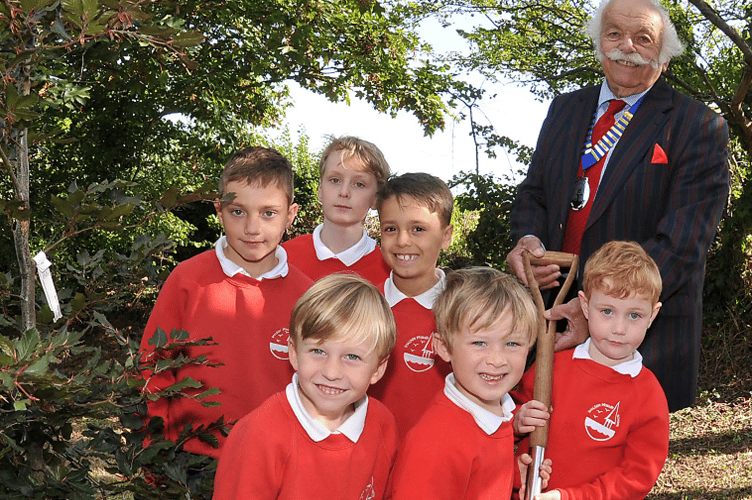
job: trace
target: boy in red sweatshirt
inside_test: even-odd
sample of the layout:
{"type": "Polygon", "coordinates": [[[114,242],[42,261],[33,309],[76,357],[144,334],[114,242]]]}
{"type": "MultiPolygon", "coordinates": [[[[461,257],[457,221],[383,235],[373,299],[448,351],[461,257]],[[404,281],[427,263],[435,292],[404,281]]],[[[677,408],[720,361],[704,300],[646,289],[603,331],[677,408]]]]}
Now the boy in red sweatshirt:
{"type": "Polygon", "coordinates": [[[333,138],[322,155],[319,166],[320,178],[318,198],[322,205],[323,221],[311,234],[303,235],[282,244],[287,251],[290,262],[314,280],[338,271],[354,271],[376,285],[380,285],[389,275],[390,269],[385,262],[375,240],[369,236],[364,228],[365,219],[370,209],[374,208],[377,193],[385,184],[390,174],[390,168],[381,151],[373,143],[354,137],[347,136],[339,138],[333,138]]]}
{"type": "MultiPolygon", "coordinates": [[[[446,377],[444,388],[435,395],[432,403],[401,444],[392,474],[389,491],[392,499],[470,500],[510,498],[514,476],[527,469],[521,464],[530,464],[529,456],[521,460],[520,469],[515,465],[512,421],[515,405],[508,393],[518,382],[524,371],[529,349],[535,341],[538,327],[538,314],[529,292],[513,277],[488,267],[472,267],[450,272],[446,278],[446,286],[433,307],[437,329],[433,342],[437,353],[451,365],[453,372],[446,377]]],[[[544,482],[550,472],[550,462],[544,462],[541,476],[544,482]]]]}
{"type": "MultiPolygon", "coordinates": [[[[286,251],[278,245],[285,231],[293,221],[298,207],[293,202],[293,170],[287,159],[275,150],[259,147],[251,147],[235,154],[226,165],[220,179],[220,197],[214,205],[225,232],[213,248],[181,263],[172,272],[163,286],[146,327],[141,344],[145,359],[157,367],[152,338],[158,327],[168,335],[175,329],[189,332],[189,341],[211,337],[218,345],[175,348],[173,354],[194,357],[205,356],[208,362],[220,366],[186,365],[177,370],[161,369],[144,373],[146,394],[153,395],[189,377],[203,384],[202,389],[187,389],[189,393],[196,394],[210,387],[219,388],[221,394],[199,401],[183,397],[153,397],[148,406],[148,417],[162,417],[165,438],[176,441],[185,425],[208,425],[223,416],[225,424],[237,421],[284,387],[292,374],[288,358],[289,315],[295,302],[312,284],[310,279],[287,262],[286,251]],[[220,405],[205,407],[200,401],[211,401],[220,405]]],[[[200,439],[189,440],[184,447],[186,451],[218,458],[225,437],[217,431],[218,448],[200,439]]]]}
{"type": "Polygon", "coordinates": [[[354,274],[336,273],[318,280],[296,304],[290,320],[290,361],[296,372],[286,390],[274,395],[260,407],[239,421],[230,433],[218,465],[213,499],[296,500],[365,499],[378,500],[382,498],[397,447],[397,436],[394,418],[384,405],[366,395],[367,388],[383,376],[389,355],[396,340],[396,328],[391,310],[380,292],[369,282],[354,274]]]}
{"type": "MultiPolygon", "coordinates": [[[[582,310],[588,322],[590,337],[584,344],[555,354],[551,405],[554,411],[550,414],[541,403],[532,399],[535,366],[524,375],[518,389],[513,395],[518,403],[530,402],[522,407],[514,418],[515,433],[525,435],[550,418],[546,457],[551,458],[555,471],[549,483],[550,490],[541,494],[540,500],[605,499],[614,500],[644,498],[653,487],[667,458],[669,438],[669,413],[665,395],[655,376],[642,365],[642,358],[637,349],[660,309],[661,278],[657,265],[636,242],[613,241],[604,245],[589,258],[584,269],[583,290],[578,293],[582,310]]],[[[519,445],[520,452],[529,450],[527,436],[519,445]]]]}
{"type": "Polygon", "coordinates": [[[400,438],[404,437],[426,409],[434,396],[443,386],[445,376],[451,371],[449,365],[436,355],[433,345],[435,323],[431,309],[437,296],[444,289],[445,273],[436,267],[440,252],[451,244],[453,228],[450,221],[453,208],[453,197],[448,187],[441,179],[425,173],[408,173],[390,179],[379,195],[377,206],[380,219],[382,254],[392,270],[391,276],[382,285],[382,289],[393,311],[398,331],[398,340],[385,376],[372,390],[371,395],[383,402],[396,417],[400,438]]]}

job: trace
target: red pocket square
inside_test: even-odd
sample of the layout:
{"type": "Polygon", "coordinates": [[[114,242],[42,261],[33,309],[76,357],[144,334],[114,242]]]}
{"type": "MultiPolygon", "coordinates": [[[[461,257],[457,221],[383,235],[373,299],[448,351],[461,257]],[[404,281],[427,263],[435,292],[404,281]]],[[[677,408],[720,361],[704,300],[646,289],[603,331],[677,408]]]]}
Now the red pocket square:
{"type": "Polygon", "coordinates": [[[668,159],[666,154],[659,144],[655,144],[654,150],[652,158],[651,163],[656,164],[668,164],[668,159]]]}

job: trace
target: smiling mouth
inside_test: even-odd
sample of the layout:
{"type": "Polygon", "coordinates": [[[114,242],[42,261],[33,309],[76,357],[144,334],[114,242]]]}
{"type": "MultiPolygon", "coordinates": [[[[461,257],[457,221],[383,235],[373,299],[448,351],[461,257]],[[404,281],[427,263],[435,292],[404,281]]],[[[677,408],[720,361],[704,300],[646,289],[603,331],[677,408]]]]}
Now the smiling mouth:
{"type": "Polygon", "coordinates": [[[346,391],[342,389],[330,386],[319,384],[315,384],[319,391],[328,396],[336,396],[340,395],[346,391]]]}
{"type": "Polygon", "coordinates": [[[418,256],[414,254],[394,254],[396,259],[400,261],[407,262],[412,261],[418,258],[418,256]]]}
{"type": "Polygon", "coordinates": [[[495,382],[501,380],[504,376],[503,374],[495,375],[488,374],[484,373],[481,373],[480,376],[483,380],[495,382]]]}

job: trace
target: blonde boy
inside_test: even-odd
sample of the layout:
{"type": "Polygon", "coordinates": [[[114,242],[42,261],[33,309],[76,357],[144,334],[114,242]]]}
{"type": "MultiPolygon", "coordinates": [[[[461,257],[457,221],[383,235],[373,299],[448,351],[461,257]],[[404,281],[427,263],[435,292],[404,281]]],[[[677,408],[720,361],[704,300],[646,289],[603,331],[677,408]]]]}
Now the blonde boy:
{"type": "Polygon", "coordinates": [[[434,396],[443,386],[445,377],[450,371],[449,365],[437,357],[432,344],[435,326],[432,308],[436,297],[444,288],[444,272],[436,267],[440,251],[450,246],[452,235],[451,217],[453,206],[453,197],[448,187],[441,179],[425,173],[408,173],[390,179],[379,195],[377,206],[380,218],[382,254],[392,270],[391,276],[383,284],[383,291],[394,313],[398,331],[398,341],[385,377],[373,389],[371,395],[384,403],[395,416],[401,438],[415,424],[434,396]]]}
{"type": "MultiPolygon", "coordinates": [[[[642,357],[637,350],[660,309],[661,278],[657,265],[636,242],[613,241],[604,245],[589,258],[584,268],[583,289],[579,294],[582,310],[588,321],[590,338],[578,347],[555,354],[552,400],[553,413],[549,414],[541,403],[531,400],[535,367],[526,373],[514,395],[517,402],[525,403],[514,418],[515,433],[527,434],[550,417],[549,438],[546,454],[552,460],[555,472],[549,484],[550,491],[543,493],[540,499],[627,499],[644,498],[655,484],[667,456],[669,435],[667,400],[654,374],[642,365],[642,357]]],[[[526,438],[518,448],[523,451],[529,448],[526,438]]]]}
{"type": "Polygon", "coordinates": [[[519,471],[514,460],[514,442],[512,421],[515,405],[508,393],[518,382],[524,371],[528,352],[536,338],[538,317],[535,306],[528,292],[516,279],[497,270],[485,267],[473,267],[450,272],[446,278],[446,288],[439,296],[433,308],[437,327],[434,343],[436,352],[451,365],[453,372],[446,377],[444,389],[436,394],[431,404],[400,446],[390,485],[392,499],[452,499],[509,498],[512,491],[513,478],[519,471]]]}
{"type": "Polygon", "coordinates": [[[320,179],[318,198],[322,205],[323,223],[316,227],[312,234],[300,236],[284,243],[283,247],[288,251],[290,262],[314,280],[338,271],[354,271],[379,286],[388,277],[390,270],[384,261],[375,240],[369,237],[364,228],[364,223],[369,210],[374,207],[378,191],[384,186],[390,174],[390,168],[381,151],[373,143],[354,137],[347,136],[332,139],[322,155],[319,167],[320,179]]]}
{"type": "Polygon", "coordinates": [[[245,498],[320,500],[355,498],[381,499],[398,445],[394,417],[381,403],[366,396],[367,387],[382,377],[396,339],[396,328],[390,308],[381,294],[371,283],[354,274],[334,274],[317,281],[296,304],[290,320],[290,361],[296,372],[286,390],[275,395],[254,412],[240,420],[230,434],[218,466],[213,500],[245,498]]]}
{"type": "MultiPolygon", "coordinates": [[[[204,407],[197,401],[180,397],[163,397],[149,403],[148,416],[163,418],[165,438],[175,441],[185,425],[208,425],[223,416],[226,423],[234,422],[257,407],[270,396],[283,389],[292,372],[288,362],[287,344],[289,316],[295,301],[313,284],[309,278],[287,264],[286,253],[278,244],[294,218],[298,208],[293,202],[293,170],[288,160],[274,149],[252,147],[236,153],[226,165],[220,179],[220,197],[214,205],[225,232],[212,249],[179,264],[165,282],[146,327],[141,344],[147,360],[151,358],[156,342],[151,339],[158,327],[168,335],[175,329],[189,331],[191,341],[211,337],[218,345],[181,348],[171,352],[196,358],[203,355],[209,363],[221,366],[185,365],[176,371],[166,370],[146,374],[146,393],[155,393],[189,377],[204,384],[204,389],[216,386],[222,393],[210,399],[222,406],[204,407]]],[[[218,448],[202,440],[194,439],[185,444],[185,450],[218,458],[225,437],[217,432],[218,448]]]]}

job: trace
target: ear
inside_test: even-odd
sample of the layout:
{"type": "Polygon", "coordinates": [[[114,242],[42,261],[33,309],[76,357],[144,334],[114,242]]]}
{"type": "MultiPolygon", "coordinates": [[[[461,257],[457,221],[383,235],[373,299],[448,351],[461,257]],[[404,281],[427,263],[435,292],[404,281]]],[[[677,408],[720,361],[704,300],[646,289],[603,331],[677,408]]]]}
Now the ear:
{"type": "Polygon", "coordinates": [[[296,216],[300,206],[294,203],[289,206],[288,210],[287,219],[286,229],[290,228],[296,216]]]}
{"type": "Polygon", "coordinates": [[[453,230],[453,226],[454,225],[450,224],[442,231],[444,232],[442,242],[442,246],[440,247],[444,250],[446,250],[450,245],[452,240],[453,230]]]}
{"type": "Polygon", "coordinates": [[[221,201],[218,199],[213,202],[217,214],[221,224],[224,225],[223,220],[222,209],[222,205],[221,201]]]}
{"type": "Polygon", "coordinates": [[[369,384],[374,384],[380,380],[383,376],[387,367],[388,361],[388,357],[380,362],[372,376],[369,384]]]}
{"type": "Polygon", "coordinates": [[[319,185],[317,191],[317,201],[321,204],[323,203],[322,198],[322,186],[323,178],[321,178],[319,182],[319,185]]]}
{"type": "Polygon", "coordinates": [[[448,343],[444,342],[439,336],[434,333],[433,338],[433,345],[434,349],[439,356],[446,362],[451,363],[451,349],[448,343]]]}
{"type": "Polygon", "coordinates": [[[289,360],[294,370],[297,372],[299,367],[298,363],[298,359],[297,352],[293,343],[291,339],[288,339],[288,352],[289,360]]]}
{"type": "Polygon", "coordinates": [[[657,302],[653,308],[650,319],[648,327],[649,328],[652,324],[662,306],[662,302],[657,302]]]}
{"type": "Polygon", "coordinates": [[[580,290],[578,293],[579,300],[581,309],[586,320],[589,320],[588,314],[589,315],[588,305],[589,301],[585,295],[584,291],[580,290]]]}

